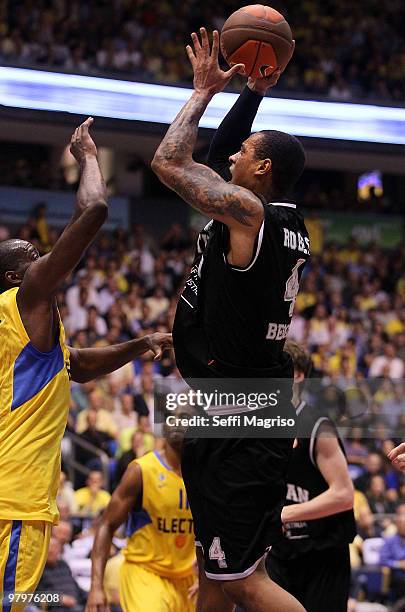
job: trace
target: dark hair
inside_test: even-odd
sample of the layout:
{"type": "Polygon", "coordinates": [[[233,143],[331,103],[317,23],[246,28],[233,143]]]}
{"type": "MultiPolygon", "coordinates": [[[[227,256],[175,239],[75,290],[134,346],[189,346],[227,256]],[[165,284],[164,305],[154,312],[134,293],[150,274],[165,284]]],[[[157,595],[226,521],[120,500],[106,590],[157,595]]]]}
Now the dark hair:
{"type": "Polygon", "coordinates": [[[7,283],[5,277],[6,272],[11,271],[17,271],[20,267],[22,265],[27,262],[27,247],[32,245],[28,242],[18,239],[12,239],[0,242],[0,291],[3,291],[7,289],[7,283]]]}
{"type": "Polygon", "coordinates": [[[272,169],[271,173],[272,179],[273,197],[285,197],[300,177],[305,167],[306,157],[304,149],[300,141],[295,137],[287,133],[274,130],[265,130],[259,132],[260,138],[255,139],[255,150],[257,159],[271,159],[272,163],[272,169]]]}

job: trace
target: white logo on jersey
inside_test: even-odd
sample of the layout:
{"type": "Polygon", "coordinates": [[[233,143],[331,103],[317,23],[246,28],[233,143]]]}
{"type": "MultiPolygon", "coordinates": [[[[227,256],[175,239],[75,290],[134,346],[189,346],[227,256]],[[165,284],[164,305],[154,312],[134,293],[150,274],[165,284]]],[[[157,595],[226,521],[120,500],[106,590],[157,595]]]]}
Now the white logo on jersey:
{"type": "Polygon", "coordinates": [[[294,267],[293,267],[291,276],[287,279],[284,297],[285,302],[291,301],[289,312],[289,316],[292,317],[293,312],[295,304],[296,298],[299,288],[299,283],[298,268],[305,263],[306,259],[299,259],[294,267]]]}

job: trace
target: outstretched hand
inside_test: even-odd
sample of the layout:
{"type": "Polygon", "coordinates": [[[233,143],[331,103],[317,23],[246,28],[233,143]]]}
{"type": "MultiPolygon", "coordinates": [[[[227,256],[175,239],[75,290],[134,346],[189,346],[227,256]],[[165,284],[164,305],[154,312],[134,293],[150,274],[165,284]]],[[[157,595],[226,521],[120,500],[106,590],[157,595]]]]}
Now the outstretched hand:
{"type": "Polygon", "coordinates": [[[93,124],[94,120],[91,116],[75,130],[71,138],[70,151],[80,165],[86,155],[97,156],[97,148],[89,132],[89,127],[93,124]]]}
{"type": "Polygon", "coordinates": [[[214,29],[212,48],[211,50],[206,28],[200,28],[201,42],[197,34],[193,32],[191,36],[193,43],[194,51],[190,45],[187,45],[186,50],[194,71],[194,88],[197,92],[206,94],[212,96],[222,91],[237,72],[244,72],[245,68],[244,64],[237,64],[231,67],[228,71],[224,71],[220,68],[218,60],[219,48],[219,32],[214,29]]]}

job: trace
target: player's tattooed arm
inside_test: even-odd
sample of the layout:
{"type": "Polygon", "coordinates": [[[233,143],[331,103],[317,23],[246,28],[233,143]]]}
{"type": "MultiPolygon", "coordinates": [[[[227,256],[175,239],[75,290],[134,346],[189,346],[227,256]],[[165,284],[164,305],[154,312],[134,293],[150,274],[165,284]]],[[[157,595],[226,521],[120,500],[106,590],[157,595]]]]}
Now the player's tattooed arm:
{"type": "Polygon", "coordinates": [[[225,223],[230,227],[234,226],[250,228],[256,232],[263,218],[263,209],[260,199],[247,189],[227,183],[214,171],[194,161],[192,156],[198,133],[198,124],[212,97],[224,88],[233,74],[239,70],[241,66],[235,66],[227,72],[223,72],[218,66],[218,57],[219,37],[218,32],[214,32],[212,51],[210,51],[208,36],[204,28],[201,28],[201,45],[196,34],[192,35],[195,53],[188,46],[187,50],[194,70],[194,93],[176,117],[159,147],[152,162],[152,168],[166,186],[173,190],[192,206],[204,214],[225,223]]]}
{"type": "Polygon", "coordinates": [[[263,206],[258,197],[245,188],[227,183],[214,171],[201,164],[191,163],[184,167],[174,168],[169,176],[162,178],[164,183],[175,191],[184,200],[204,215],[223,222],[230,227],[236,226],[244,226],[255,234],[263,218],[263,206]]]}

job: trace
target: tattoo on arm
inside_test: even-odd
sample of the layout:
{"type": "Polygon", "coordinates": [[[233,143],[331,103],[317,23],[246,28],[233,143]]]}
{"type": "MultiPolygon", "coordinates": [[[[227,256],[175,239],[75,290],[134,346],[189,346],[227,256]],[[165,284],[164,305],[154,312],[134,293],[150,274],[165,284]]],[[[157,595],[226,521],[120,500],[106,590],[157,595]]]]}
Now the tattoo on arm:
{"type": "Polygon", "coordinates": [[[180,168],[171,175],[169,186],[182,198],[203,214],[214,217],[232,218],[240,224],[247,226],[252,226],[253,217],[257,217],[258,205],[252,200],[257,199],[245,189],[237,186],[228,184],[212,170],[200,164],[193,164],[185,168],[180,168]]]}
{"type": "Polygon", "coordinates": [[[256,227],[258,218],[262,221],[263,210],[260,200],[249,190],[225,182],[215,171],[193,161],[192,154],[197,137],[199,121],[207,106],[210,98],[195,92],[177,116],[159,147],[152,163],[152,168],[166,186],[177,192],[180,197],[202,213],[213,218],[229,224],[236,221],[239,225],[256,227]]]}
{"type": "Polygon", "coordinates": [[[168,130],[155,155],[153,165],[159,174],[157,166],[165,161],[175,163],[183,163],[192,158],[192,154],[195,144],[197,138],[199,121],[207,106],[210,98],[202,95],[195,92],[178,114],[168,130]]]}

